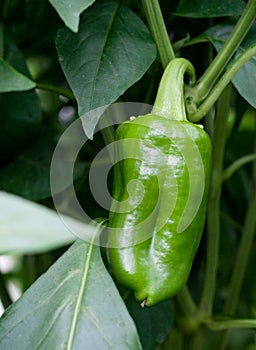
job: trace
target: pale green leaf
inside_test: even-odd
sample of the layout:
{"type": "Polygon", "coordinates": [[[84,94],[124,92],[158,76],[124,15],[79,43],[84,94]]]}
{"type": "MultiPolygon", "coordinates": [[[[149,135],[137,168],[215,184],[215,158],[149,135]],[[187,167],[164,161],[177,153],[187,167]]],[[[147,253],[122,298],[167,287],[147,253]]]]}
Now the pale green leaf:
{"type": "Polygon", "coordinates": [[[27,78],[27,77],[16,70],[1,58],[0,59],[0,92],[20,91],[24,91],[29,90],[35,87],[36,85],[31,79],[27,78]]]}
{"type": "MultiPolygon", "coordinates": [[[[17,196],[1,191],[0,192],[0,254],[6,254],[19,253],[24,254],[44,252],[73,242],[76,238],[60,218],[56,212],[36,203],[29,201],[17,196]]],[[[77,226],[81,227],[85,231],[91,227],[77,221],[77,226]]],[[[69,220],[74,224],[75,220],[67,218],[69,220]]]]}
{"type": "Polygon", "coordinates": [[[8,309],[0,321],[0,350],[7,350],[13,349],[22,350],[35,349],[46,350],[83,350],[87,349],[100,350],[104,349],[129,350],[139,350],[141,347],[135,326],[124,305],[120,296],[101,259],[99,247],[78,240],[56,263],[27,290],[21,298],[8,309]]]}
{"type": "Polygon", "coordinates": [[[80,14],[92,4],[93,4],[95,0],[71,0],[73,1],[67,0],[49,0],[49,1],[55,9],[62,20],[64,21],[65,25],[73,31],[76,32],[78,31],[80,14]]]}

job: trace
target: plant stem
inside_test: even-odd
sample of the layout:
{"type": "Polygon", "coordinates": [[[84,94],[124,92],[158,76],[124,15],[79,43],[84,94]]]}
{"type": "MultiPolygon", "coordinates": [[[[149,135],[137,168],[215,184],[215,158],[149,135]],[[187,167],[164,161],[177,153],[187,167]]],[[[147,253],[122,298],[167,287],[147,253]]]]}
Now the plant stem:
{"type": "MultiPolygon", "coordinates": [[[[246,215],[241,237],[241,241],[238,250],[231,278],[228,289],[228,297],[225,304],[224,309],[225,314],[232,315],[236,310],[238,302],[240,292],[244,278],[247,267],[255,233],[256,229],[256,169],[256,160],[254,163],[252,177],[252,192],[251,197],[249,201],[246,215]]],[[[254,148],[256,152],[256,140],[254,148]]],[[[256,139],[256,132],[255,134],[255,141],[256,139]]]]}
{"type": "Polygon", "coordinates": [[[142,0],[142,2],[147,19],[150,29],[158,49],[159,55],[164,69],[167,65],[175,56],[165,25],[161,10],[158,0],[142,0]]]}
{"type": "Polygon", "coordinates": [[[185,286],[176,297],[175,300],[177,308],[177,314],[179,315],[177,318],[177,324],[179,325],[179,329],[185,334],[189,334],[196,333],[199,331],[201,325],[204,321],[202,317],[203,316],[194,301],[187,286],[185,286]]]}
{"type": "MultiPolygon", "coordinates": [[[[256,218],[255,214],[256,210],[256,161],[254,161],[252,175],[252,194],[248,206],[244,224],[241,237],[242,237],[235,260],[234,259],[235,263],[228,288],[228,297],[224,306],[224,313],[230,315],[234,314],[238,305],[239,297],[241,289],[249,259],[255,233],[256,229],[256,218]]],[[[227,331],[222,333],[219,342],[219,349],[224,350],[226,346],[228,333],[227,331]]],[[[247,324],[245,319],[243,324],[241,324],[241,327],[249,328],[250,327],[256,327],[256,323],[254,319],[254,325],[252,320],[248,320],[247,324]]],[[[254,150],[256,153],[256,136],[254,139],[254,150]]],[[[255,125],[255,135],[256,133],[256,123],[255,125]]]]}
{"type": "Polygon", "coordinates": [[[179,307],[184,314],[185,315],[194,315],[197,310],[197,307],[191,295],[187,286],[186,284],[184,287],[176,297],[176,300],[179,306],[179,307]]]}
{"type": "Polygon", "coordinates": [[[43,90],[53,92],[66,97],[71,100],[75,101],[75,98],[73,94],[70,90],[62,88],[48,84],[47,84],[36,82],[37,88],[43,90]]]}
{"type": "Polygon", "coordinates": [[[183,334],[178,328],[172,327],[171,331],[168,336],[166,340],[158,347],[157,346],[157,350],[171,350],[169,349],[182,350],[184,347],[184,336],[183,334]]]}
{"type": "MultiPolygon", "coordinates": [[[[221,95],[226,86],[227,86],[244,64],[249,61],[252,57],[256,55],[256,44],[251,45],[245,52],[236,59],[224,74],[209,94],[206,99],[199,107],[194,113],[189,114],[189,120],[194,121],[192,122],[197,122],[203,118],[210,110],[221,95]]],[[[188,94],[193,93],[191,89],[188,94]]]]}
{"type": "MultiPolygon", "coordinates": [[[[99,124],[101,132],[105,145],[108,145],[115,141],[115,128],[113,124],[106,121],[106,118],[110,119],[108,118],[112,117],[106,112],[105,111],[104,118],[103,120],[102,118],[99,120],[99,124]]],[[[114,164],[114,157],[112,152],[109,152],[109,148],[108,151],[108,156],[109,154],[108,163],[114,164]]]]}
{"type": "Polygon", "coordinates": [[[203,348],[203,345],[205,333],[205,329],[202,327],[201,327],[192,335],[189,344],[189,350],[198,350],[203,348]]]}
{"type": "Polygon", "coordinates": [[[199,79],[197,87],[197,102],[199,102],[206,96],[208,92],[217,80],[231,58],[236,51],[245,36],[249,30],[254,21],[256,14],[256,0],[249,0],[242,15],[236,25],[233,31],[221,50],[215,58],[212,63],[207,69],[201,78],[199,79]]]}
{"type": "Polygon", "coordinates": [[[224,92],[219,101],[217,110],[215,127],[213,141],[213,153],[212,168],[211,181],[208,198],[207,217],[207,243],[206,266],[205,277],[201,301],[200,304],[200,308],[207,318],[211,317],[214,299],[214,295],[216,284],[216,279],[218,264],[219,245],[220,233],[220,202],[222,183],[222,173],[224,153],[226,137],[229,104],[230,96],[230,87],[224,91],[224,92]]]}
{"type": "Polygon", "coordinates": [[[239,328],[256,328],[256,320],[254,319],[230,319],[232,320],[218,321],[208,321],[207,324],[208,328],[214,331],[218,331],[230,329],[239,328]]]}

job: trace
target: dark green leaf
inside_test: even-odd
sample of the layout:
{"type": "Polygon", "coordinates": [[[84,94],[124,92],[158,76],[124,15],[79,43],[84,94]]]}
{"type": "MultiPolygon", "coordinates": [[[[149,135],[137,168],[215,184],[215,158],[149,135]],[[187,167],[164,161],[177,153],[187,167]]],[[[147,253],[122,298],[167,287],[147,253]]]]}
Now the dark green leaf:
{"type": "Polygon", "coordinates": [[[159,344],[163,343],[167,336],[170,331],[173,321],[173,316],[171,311],[170,302],[168,301],[160,303],[152,307],[146,308],[148,307],[142,308],[140,305],[134,298],[130,293],[128,300],[126,300],[126,304],[129,311],[137,327],[141,342],[144,350],[155,350],[159,344]]]}
{"type": "Polygon", "coordinates": [[[63,1],[55,0],[49,0],[49,1],[56,10],[64,22],[66,26],[72,30],[72,31],[76,32],[78,31],[79,21],[80,14],[87,8],[96,1],[94,0],[72,0],[74,1],[66,0],[61,0],[63,1]]]}
{"type": "MultiPolygon", "coordinates": [[[[28,201],[20,197],[16,196],[0,191],[0,205],[1,209],[0,214],[0,254],[18,254],[31,254],[48,251],[48,250],[63,246],[74,241],[75,237],[69,229],[65,225],[56,212],[36,203],[28,201]]],[[[84,231],[88,230],[90,226],[78,222],[79,226],[83,227],[84,231]]],[[[65,218],[68,220],[75,221],[70,218],[65,218]]]]}
{"type": "Polygon", "coordinates": [[[214,17],[233,16],[237,16],[241,15],[242,11],[244,10],[245,4],[242,0],[225,0],[227,1],[219,0],[181,0],[178,4],[177,10],[175,12],[176,15],[185,17],[196,18],[209,18],[214,17]]]}
{"type": "MultiPolygon", "coordinates": [[[[60,63],[70,85],[78,101],[79,113],[80,117],[84,117],[87,112],[101,106],[113,103],[116,99],[122,95],[124,91],[142,77],[156,57],[156,49],[148,30],[142,21],[129,9],[113,1],[98,1],[90,9],[85,12],[81,19],[79,34],[75,34],[66,28],[59,31],[56,42],[60,63]]],[[[83,123],[86,134],[91,137],[94,129],[100,115],[95,118],[82,118],[89,122],[83,123]]]]}
{"type": "Polygon", "coordinates": [[[199,36],[206,39],[210,41],[214,46],[218,52],[219,52],[223,45],[229,37],[231,33],[234,28],[234,23],[229,21],[224,23],[214,26],[210,28],[201,35],[199,36]]]}
{"type": "MultiPolygon", "coordinates": [[[[242,97],[249,103],[254,107],[256,107],[255,80],[256,82],[256,57],[254,57],[243,66],[236,75],[232,81],[232,82],[242,97]]],[[[219,52],[234,28],[234,24],[220,24],[208,30],[202,35],[212,42],[217,51],[219,52]]],[[[231,62],[237,59],[251,44],[255,43],[256,33],[256,24],[254,24],[238,49],[234,57],[231,62]]]]}
{"type": "Polygon", "coordinates": [[[20,73],[7,63],[1,58],[0,59],[0,77],[1,75],[0,84],[0,92],[21,91],[29,90],[35,87],[36,85],[33,81],[22,74],[20,73]]]}
{"type": "Polygon", "coordinates": [[[24,56],[17,46],[12,40],[9,36],[4,33],[3,38],[3,51],[4,55],[3,56],[4,60],[16,70],[18,71],[29,78],[30,78],[30,74],[26,64],[26,61],[24,56]]]}
{"type": "MultiPolygon", "coordinates": [[[[249,103],[256,109],[255,79],[256,81],[256,56],[255,56],[243,66],[236,75],[232,81],[234,85],[242,97],[244,97],[247,101],[249,103]]],[[[255,43],[256,33],[256,25],[254,25],[250,31],[241,45],[234,58],[234,60],[238,58],[238,56],[242,54],[251,44],[255,43]]]]}
{"type": "Polygon", "coordinates": [[[21,350],[34,349],[47,350],[72,349],[77,350],[92,349],[97,350],[108,349],[137,350],[141,349],[136,329],[116,289],[114,284],[106,270],[101,259],[99,247],[91,245],[79,240],[43,275],[34,283],[16,303],[7,310],[0,321],[0,346],[1,350],[17,349],[21,350]]]}
{"type": "MultiPolygon", "coordinates": [[[[8,192],[19,195],[28,199],[36,201],[51,197],[50,178],[50,170],[53,152],[56,146],[56,135],[46,128],[42,130],[41,134],[22,155],[13,162],[0,169],[0,181],[2,189],[8,192]]],[[[73,177],[74,181],[81,177],[85,169],[84,163],[76,162],[74,168],[74,172],[73,177]]]]}
{"type": "Polygon", "coordinates": [[[8,161],[13,157],[17,155],[24,150],[28,142],[30,142],[39,130],[40,124],[41,126],[42,116],[38,99],[36,95],[32,90],[27,92],[15,92],[3,94],[0,94],[0,111],[1,109],[0,118],[1,125],[0,132],[0,160],[4,161],[8,161]]]}
{"type": "MultiPolygon", "coordinates": [[[[1,126],[0,131],[0,161],[4,162],[9,161],[23,151],[27,144],[36,134],[40,128],[42,120],[42,113],[38,97],[34,91],[23,91],[21,92],[12,92],[0,94],[0,122],[1,126]]],[[[30,76],[27,68],[25,59],[14,43],[8,38],[8,37],[4,37],[4,58],[6,62],[16,70],[20,72],[25,76],[30,76]]]]}
{"type": "Polygon", "coordinates": [[[0,77],[1,75],[0,84],[0,92],[18,91],[22,91],[29,90],[35,87],[36,85],[29,77],[29,73],[26,66],[26,62],[23,56],[15,44],[11,41],[9,37],[2,32],[3,48],[3,58],[0,57],[0,77]]]}

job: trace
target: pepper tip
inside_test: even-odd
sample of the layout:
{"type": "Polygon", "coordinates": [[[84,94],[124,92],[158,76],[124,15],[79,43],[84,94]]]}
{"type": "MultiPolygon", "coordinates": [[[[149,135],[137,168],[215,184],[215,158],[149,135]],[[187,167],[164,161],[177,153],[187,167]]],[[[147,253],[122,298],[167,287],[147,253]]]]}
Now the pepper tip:
{"type": "Polygon", "coordinates": [[[142,308],[144,308],[146,304],[147,300],[145,298],[140,304],[142,308]]]}

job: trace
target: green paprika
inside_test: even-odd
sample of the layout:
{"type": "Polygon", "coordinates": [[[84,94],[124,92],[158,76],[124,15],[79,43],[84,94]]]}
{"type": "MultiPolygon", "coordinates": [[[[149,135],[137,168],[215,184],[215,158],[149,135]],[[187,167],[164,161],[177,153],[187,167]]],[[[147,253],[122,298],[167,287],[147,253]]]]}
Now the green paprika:
{"type": "Polygon", "coordinates": [[[135,298],[143,304],[150,306],[175,295],[182,289],[188,278],[194,257],[200,242],[205,220],[206,201],[209,184],[211,156],[211,143],[208,135],[201,126],[189,122],[186,117],[184,98],[184,74],[188,75],[193,84],[195,80],[195,74],[192,64],[183,58],[178,58],[171,61],[167,67],[162,77],[152,112],[124,122],[117,129],[116,136],[113,196],[109,219],[109,259],[114,275],[117,280],[135,293],[135,298]]]}

